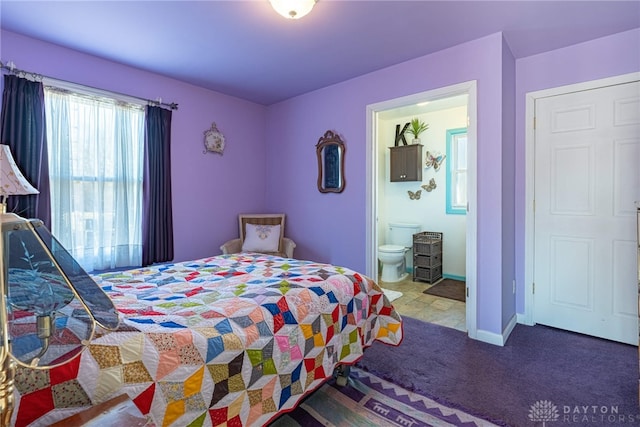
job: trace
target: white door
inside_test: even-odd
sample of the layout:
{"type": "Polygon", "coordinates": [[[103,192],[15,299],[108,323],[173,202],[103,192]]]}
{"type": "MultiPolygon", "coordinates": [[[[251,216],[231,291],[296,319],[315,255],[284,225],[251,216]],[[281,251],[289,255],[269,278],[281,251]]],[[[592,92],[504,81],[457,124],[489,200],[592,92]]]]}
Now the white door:
{"type": "Polygon", "coordinates": [[[640,81],[544,98],[536,99],[535,151],[534,322],[542,324],[631,344],[638,345],[638,321],[634,200],[640,200],[640,81]]]}

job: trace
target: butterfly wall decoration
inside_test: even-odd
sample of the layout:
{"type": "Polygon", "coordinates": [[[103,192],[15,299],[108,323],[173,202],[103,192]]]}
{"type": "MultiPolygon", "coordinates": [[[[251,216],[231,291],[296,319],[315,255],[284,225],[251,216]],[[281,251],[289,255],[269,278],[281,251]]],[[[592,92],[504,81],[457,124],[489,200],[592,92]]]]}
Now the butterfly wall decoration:
{"type": "Polygon", "coordinates": [[[418,190],[415,192],[414,192],[410,190],[407,191],[410,199],[413,200],[418,200],[420,199],[422,190],[418,190]]]}
{"type": "Polygon", "coordinates": [[[427,169],[433,167],[435,171],[439,171],[440,167],[446,156],[438,152],[430,153],[432,152],[428,151],[426,153],[426,167],[427,169]]]}
{"type": "Polygon", "coordinates": [[[429,185],[422,185],[421,188],[428,192],[430,192],[434,190],[437,186],[434,178],[431,178],[428,184],[429,185]]]}

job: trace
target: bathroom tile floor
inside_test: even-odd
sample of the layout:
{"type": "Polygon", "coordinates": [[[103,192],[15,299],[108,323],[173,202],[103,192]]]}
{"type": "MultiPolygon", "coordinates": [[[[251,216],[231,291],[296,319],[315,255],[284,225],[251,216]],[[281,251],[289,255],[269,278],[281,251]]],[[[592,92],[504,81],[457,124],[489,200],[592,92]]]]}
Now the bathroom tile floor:
{"type": "Polygon", "coordinates": [[[405,280],[393,283],[384,282],[379,279],[378,283],[383,288],[398,291],[404,294],[392,303],[400,315],[410,317],[463,331],[466,331],[466,310],[465,303],[450,299],[424,294],[422,292],[432,286],[433,284],[417,281],[415,283],[409,275],[405,280]]]}

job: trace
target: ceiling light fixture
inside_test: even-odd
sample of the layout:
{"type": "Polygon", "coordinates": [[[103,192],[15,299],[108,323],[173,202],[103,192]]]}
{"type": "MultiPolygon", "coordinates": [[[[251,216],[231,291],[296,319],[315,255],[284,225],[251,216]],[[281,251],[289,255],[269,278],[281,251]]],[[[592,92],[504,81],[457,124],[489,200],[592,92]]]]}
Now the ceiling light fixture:
{"type": "Polygon", "coordinates": [[[270,2],[275,11],[287,19],[299,19],[308,14],[313,8],[317,0],[270,0],[270,2]]]}

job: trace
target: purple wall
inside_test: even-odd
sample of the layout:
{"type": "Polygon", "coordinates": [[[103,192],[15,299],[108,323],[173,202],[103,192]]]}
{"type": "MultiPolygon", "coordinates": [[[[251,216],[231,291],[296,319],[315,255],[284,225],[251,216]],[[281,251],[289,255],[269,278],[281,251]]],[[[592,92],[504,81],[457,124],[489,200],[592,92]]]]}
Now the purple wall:
{"type": "Polygon", "coordinates": [[[194,259],[220,253],[219,246],[227,240],[238,236],[237,214],[243,212],[262,212],[265,204],[265,178],[266,170],[264,136],[266,107],[224,95],[175,80],[46,43],[2,30],[0,48],[3,62],[13,61],[17,68],[35,72],[49,77],[148,99],[162,98],[164,102],[177,102],[180,108],[172,114],[172,179],[175,249],[175,261],[194,259]],[[215,121],[228,142],[223,156],[211,153],[203,154],[203,133],[215,121]]]}
{"type": "Polygon", "coordinates": [[[516,166],[515,159],[515,60],[505,40],[503,40],[502,63],[502,186],[502,291],[502,315],[501,322],[503,330],[515,315],[515,296],[513,285],[515,277],[515,182],[513,178],[516,166]]]}
{"type": "Polygon", "coordinates": [[[530,92],[636,72],[640,71],[640,28],[549,52],[516,60],[516,113],[515,117],[516,129],[516,168],[515,172],[516,192],[516,213],[515,217],[516,235],[515,241],[517,290],[516,313],[524,313],[524,295],[525,281],[524,272],[525,260],[524,256],[525,232],[525,108],[526,94],[530,92]]]}
{"type": "MultiPolygon", "coordinates": [[[[478,94],[478,229],[478,329],[502,333],[502,232],[502,173],[499,161],[502,150],[502,60],[503,50],[501,33],[480,39],[356,78],[273,105],[268,108],[267,129],[268,163],[274,166],[267,169],[267,208],[286,212],[288,216],[287,234],[297,242],[296,257],[329,262],[365,272],[366,208],[366,105],[467,81],[477,80],[478,94]],[[316,188],[317,171],[315,145],[328,128],[343,135],[346,146],[346,188],[342,194],[320,194],[316,188]]],[[[504,238],[513,240],[513,235],[504,238]]]]}

